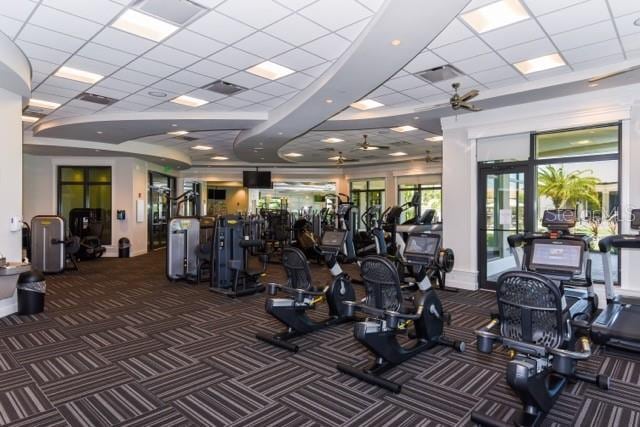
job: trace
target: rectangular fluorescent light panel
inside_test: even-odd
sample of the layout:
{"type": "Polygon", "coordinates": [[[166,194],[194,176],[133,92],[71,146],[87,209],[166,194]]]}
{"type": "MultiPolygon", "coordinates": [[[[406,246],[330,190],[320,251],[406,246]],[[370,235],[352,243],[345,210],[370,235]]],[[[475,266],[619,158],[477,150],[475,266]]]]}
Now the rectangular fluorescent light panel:
{"type": "Polygon", "coordinates": [[[320,141],[327,143],[335,143],[344,142],[344,140],[339,138],[330,137],[322,140],[320,141]]]}
{"type": "Polygon", "coordinates": [[[185,95],[183,95],[178,97],[171,100],[171,102],[178,104],[187,106],[192,107],[198,107],[204,105],[208,103],[208,101],[192,97],[185,95]]]}
{"type": "Polygon", "coordinates": [[[385,105],[372,99],[364,99],[349,105],[353,108],[360,110],[367,110],[377,108],[384,106],[385,105]]]}
{"type": "Polygon", "coordinates": [[[86,71],[73,68],[71,67],[63,66],[58,69],[54,75],[58,77],[90,84],[94,84],[101,80],[104,76],[86,71]]]}
{"type": "Polygon", "coordinates": [[[215,156],[210,159],[214,160],[228,160],[228,157],[220,156],[215,156]]]}
{"type": "Polygon", "coordinates": [[[61,104],[53,102],[42,100],[35,99],[31,98],[29,102],[29,106],[40,108],[54,110],[52,109],[57,109],[61,104]]]}
{"type": "Polygon", "coordinates": [[[199,150],[204,151],[213,149],[213,147],[211,146],[199,145],[195,145],[197,146],[190,147],[195,150],[199,150]]]}
{"type": "Polygon", "coordinates": [[[132,9],[128,9],[111,25],[113,27],[132,34],[158,42],[161,41],[176,31],[178,27],[169,23],[145,14],[136,11],[132,9]]]}
{"type": "Polygon", "coordinates": [[[25,122],[30,123],[34,123],[40,119],[37,117],[28,116],[22,115],[22,121],[25,122]]]}
{"type": "Polygon", "coordinates": [[[178,131],[173,131],[166,133],[169,135],[176,136],[180,136],[188,134],[189,132],[184,130],[180,130],[178,131]]]}
{"type": "Polygon", "coordinates": [[[490,31],[515,23],[528,19],[530,15],[522,5],[519,0],[501,0],[476,9],[462,15],[462,19],[478,33],[484,33],[490,31]]]}
{"type": "Polygon", "coordinates": [[[287,157],[302,157],[303,155],[299,153],[291,152],[293,153],[288,153],[284,155],[287,157]]]}
{"type": "Polygon", "coordinates": [[[435,137],[431,137],[425,138],[426,141],[433,142],[439,142],[443,141],[443,136],[433,136],[435,137]]]}
{"type": "Polygon", "coordinates": [[[516,63],[514,65],[521,73],[525,75],[560,67],[565,65],[565,63],[561,56],[557,53],[548,55],[516,63]]]}
{"type": "Polygon", "coordinates": [[[394,153],[390,153],[389,156],[397,157],[401,156],[405,156],[408,154],[404,152],[392,152],[394,153]]]}
{"type": "Polygon", "coordinates": [[[417,128],[412,126],[406,125],[404,126],[389,128],[393,131],[402,133],[417,130],[417,128]]]}
{"type": "Polygon", "coordinates": [[[265,61],[246,70],[248,72],[261,77],[271,80],[276,80],[291,74],[295,72],[295,71],[288,68],[275,63],[269,61],[265,61]]]}

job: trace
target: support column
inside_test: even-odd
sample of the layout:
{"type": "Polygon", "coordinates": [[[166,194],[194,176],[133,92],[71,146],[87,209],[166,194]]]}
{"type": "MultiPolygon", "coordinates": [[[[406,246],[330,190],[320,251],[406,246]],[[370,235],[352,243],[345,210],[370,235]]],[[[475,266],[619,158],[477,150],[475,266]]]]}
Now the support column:
{"type": "Polygon", "coordinates": [[[444,129],[442,180],[443,202],[443,244],[455,251],[455,264],[453,272],[447,276],[447,286],[468,289],[477,289],[478,268],[477,263],[477,173],[475,140],[469,140],[467,129],[444,129]]]}

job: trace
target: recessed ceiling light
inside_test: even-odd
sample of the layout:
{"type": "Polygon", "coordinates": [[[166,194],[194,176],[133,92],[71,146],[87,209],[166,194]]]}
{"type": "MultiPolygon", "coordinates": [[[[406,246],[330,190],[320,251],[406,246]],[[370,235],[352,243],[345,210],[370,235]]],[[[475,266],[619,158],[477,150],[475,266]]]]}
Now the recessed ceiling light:
{"type": "Polygon", "coordinates": [[[81,82],[90,84],[94,84],[105,77],[99,74],[77,69],[71,67],[63,66],[56,71],[55,76],[63,78],[81,82]]]}
{"type": "Polygon", "coordinates": [[[344,142],[344,140],[339,138],[329,137],[331,138],[326,138],[321,140],[322,142],[329,143],[335,143],[344,142]]]}
{"type": "Polygon", "coordinates": [[[246,70],[248,72],[270,80],[276,80],[283,77],[294,73],[295,71],[288,68],[275,63],[269,61],[265,61],[246,70]]]}
{"type": "Polygon", "coordinates": [[[399,157],[400,156],[405,156],[408,154],[404,152],[392,152],[394,153],[390,153],[389,156],[399,157]]]}
{"type": "Polygon", "coordinates": [[[57,109],[61,104],[53,102],[42,100],[35,99],[31,98],[29,102],[29,106],[35,107],[54,110],[52,109],[57,109]]]}
{"type": "Polygon", "coordinates": [[[529,18],[529,14],[522,5],[519,0],[502,0],[479,8],[462,15],[462,19],[478,33],[482,33],[497,29],[529,18]]]}
{"type": "Polygon", "coordinates": [[[286,157],[302,157],[303,155],[299,153],[292,152],[290,153],[285,154],[286,157]]]}
{"type": "Polygon", "coordinates": [[[588,86],[592,88],[594,87],[598,87],[599,85],[598,83],[594,82],[592,84],[591,82],[588,86]]]}
{"type": "Polygon", "coordinates": [[[171,127],[176,127],[179,125],[175,124],[171,124],[171,127]]]}
{"type": "Polygon", "coordinates": [[[408,132],[412,131],[417,130],[417,128],[409,125],[404,125],[406,126],[402,126],[390,128],[392,131],[404,133],[404,132],[408,132]]]}
{"type": "Polygon", "coordinates": [[[331,99],[327,99],[324,101],[328,104],[334,103],[333,102],[333,100],[331,99]]]}
{"type": "Polygon", "coordinates": [[[178,131],[173,131],[166,133],[169,135],[176,136],[180,136],[185,135],[189,133],[190,132],[185,130],[182,130],[178,131]]]}
{"type": "Polygon", "coordinates": [[[342,158],[343,160],[347,160],[346,159],[345,157],[337,156],[332,156],[334,157],[329,157],[328,160],[334,160],[334,161],[338,160],[342,158]]]}
{"type": "Polygon", "coordinates": [[[372,99],[364,99],[357,102],[351,104],[351,107],[356,109],[363,110],[367,110],[377,108],[384,106],[385,105],[372,99]]]}
{"type": "Polygon", "coordinates": [[[132,9],[128,9],[110,26],[130,33],[142,37],[158,42],[161,41],[176,31],[178,27],[169,23],[139,12],[132,9]]]}
{"type": "Polygon", "coordinates": [[[521,73],[525,75],[550,69],[566,65],[560,54],[554,53],[556,54],[552,54],[516,63],[514,65],[521,73]]]}
{"type": "Polygon", "coordinates": [[[185,95],[183,95],[175,98],[170,101],[177,104],[188,106],[191,107],[198,107],[204,105],[208,103],[208,101],[185,95]]]}
{"type": "Polygon", "coordinates": [[[205,151],[213,149],[213,147],[211,146],[201,145],[197,145],[190,148],[193,148],[191,149],[205,151]]]}
{"type": "Polygon", "coordinates": [[[391,44],[394,46],[398,46],[402,43],[401,42],[399,39],[395,39],[391,41],[391,44]]]}
{"type": "Polygon", "coordinates": [[[103,131],[97,131],[96,133],[100,135],[104,134],[103,133],[103,131]]]}
{"type": "Polygon", "coordinates": [[[221,161],[224,160],[228,160],[228,157],[222,156],[215,156],[210,159],[215,160],[221,161]]]}
{"type": "Polygon", "coordinates": [[[371,146],[367,145],[366,147],[361,146],[357,148],[360,150],[367,151],[372,151],[377,150],[380,148],[376,146],[371,146]]]}
{"type": "Polygon", "coordinates": [[[155,97],[162,98],[167,96],[167,94],[163,92],[159,91],[150,91],[149,90],[148,95],[155,97]]]}
{"type": "Polygon", "coordinates": [[[443,136],[433,136],[435,137],[431,137],[425,138],[426,141],[433,142],[439,142],[443,141],[443,136]]]}
{"type": "Polygon", "coordinates": [[[640,26],[640,18],[636,19],[633,23],[634,25],[639,26],[640,26]]]}
{"type": "Polygon", "coordinates": [[[39,119],[38,117],[28,116],[22,115],[22,121],[25,122],[30,123],[34,123],[38,121],[39,119]]]}

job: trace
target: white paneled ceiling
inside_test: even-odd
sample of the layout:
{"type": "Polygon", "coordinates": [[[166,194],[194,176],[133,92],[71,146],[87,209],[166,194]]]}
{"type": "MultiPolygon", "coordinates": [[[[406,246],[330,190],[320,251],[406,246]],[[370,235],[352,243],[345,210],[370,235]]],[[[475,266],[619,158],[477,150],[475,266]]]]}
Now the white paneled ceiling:
{"type": "MultiPolygon", "coordinates": [[[[0,30],[15,41],[30,59],[33,69],[33,97],[62,104],[48,118],[63,118],[107,112],[268,112],[285,103],[318,79],[351,45],[383,4],[384,0],[192,0],[205,8],[196,18],[159,43],[114,28],[110,25],[134,2],[125,0],[8,0],[0,2],[0,30]],[[266,60],[291,68],[296,72],[273,82],[249,73],[247,69],[266,60]],[[63,65],[105,75],[94,86],[53,76],[63,65]],[[219,79],[244,87],[244,91],[227,97],[201,88],[219,79]],[[116,99],[114,105],[102,106],[74,99],[84,91],[116,99]],[[196,97],[209,102],[201,107],[193,108],[169,102],[180,94],[196,97]]],[[[640,57],[640,26],[634,24],[640,16],[640,0],[520,0],[530,15],[528,19],[481,34],[477,33],[459,16],[413,60],[367,96],[385,105],[371,112],[382,113],[400,107],[423,107],[444,102],[450,97],[452,81],[461,82],[463,91],[475,88],[481,90],[501,88],[623,61],[640,57]],[[567,64],[551,71],[522,75],[513,63],[558,52],[567,64]],[[415,76],[418,72],[447,64],[455,65],[464,75],[452,80],[431,84],[415,76]]],[[[163,135],[145,138],[157,144],[179,144],[199,163],[217,154],[234,160],[233,146],[238,130],[190,133],[201,142],[214,146],[213,152],[193,152],[190,143],[163,135]]],[[[404,140],[410,142],[400,150],[411,156],[421,155],[426,149],[422,130],[413,135],[374,129],[365,132],[371,135],[371,142],[389,145],[404,140]]],[[[312,161],[314,151],[331,148],[319,141],[324,134],[312,131],[292,141],[281,152],[300,152],[297,162],[312,161]]],[[[352,152],[347,148],[352,156],[377,160],[388,158],[388,152],[352,152]]],[[[358,143],[364,131],[349,131],[336,136],[346,140],[345,144],[358,143]]],[[[470,11],[497,0],[472,0],[465,10],[470,11]]],[[[343,114],[358,112],[350,107],[343,114]]]]}

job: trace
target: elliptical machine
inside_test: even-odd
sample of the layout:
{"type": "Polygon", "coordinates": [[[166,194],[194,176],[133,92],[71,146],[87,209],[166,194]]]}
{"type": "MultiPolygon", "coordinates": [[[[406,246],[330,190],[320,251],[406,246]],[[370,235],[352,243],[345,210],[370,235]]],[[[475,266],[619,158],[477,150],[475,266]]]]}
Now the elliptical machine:
{"type": "MultiPolygon", "coordinates": [[[[358,310],[364,313],[369,317],[355,325],[354,336],[375,355],[375,361],[371,366],[363,370],[355,367],[341,364],[337,365],[337,370],[398,394],[401,390],[401,385],[380,377],[387,371],[416,355],[437,345],[451,346],[459,352],[463,352],[465,348],[464,342],[452,340],[444,336],[444,324],[450,322],[450,316],[444,313],[442,305],[435,291],[431,285],[429,277],[425,275],[418,285],[419,291],[413,298],[413,307],[404,306],[405,299],[397,269],[389,259],[378,256],[368,256],[361,262],[361,276],[366,289],[366,297],[363,303],[348,301],[343,303],[347,306],[346,315],[352,318],[358,310]],[[398,335],[407,331],[410,326],[414,329],[409,334],[413,339],[410,345],[402,345],[398,340],[398,335]]],[[[408,262],[414,265],[429,267],[435,262],[440,244],[440,236],[435,234],[411,234],[405,252],[408,262]]]]}
{"type": "Polygon", "coordinates": [[[293,247],[284,248],[282,265],[287,273],[288,280],[286,285],[271,283],[266,285],[269,295],[276,296],[279,290],[289,296],[285,298],[269,298],[266,302],[266,311],[288,327],[286,331],[273,335],[259,333],[255,336],[261,340],[290,351],[295,352],[299,349],[298,345],[289,342],[290,339],[334,325],[353,320],[353,316],[347,314],[347,306],[342,302],[355,300],[355,293],[349,277],[341,268],[337,260],[338,254],[342,248],[347,234],[343,229],[333,231],[325,231],[322,236],[319,250],[324,257],[333,277],[329,284],[321,287],[315,286],[312,282],[311,273],[307,259],[300,249],[293,247]],[[319,322],[311,320],[307,315],[307,310],[315,309],[317,305],[324,301],[328,302],[329,316],[326,320],[319,322]]]}

